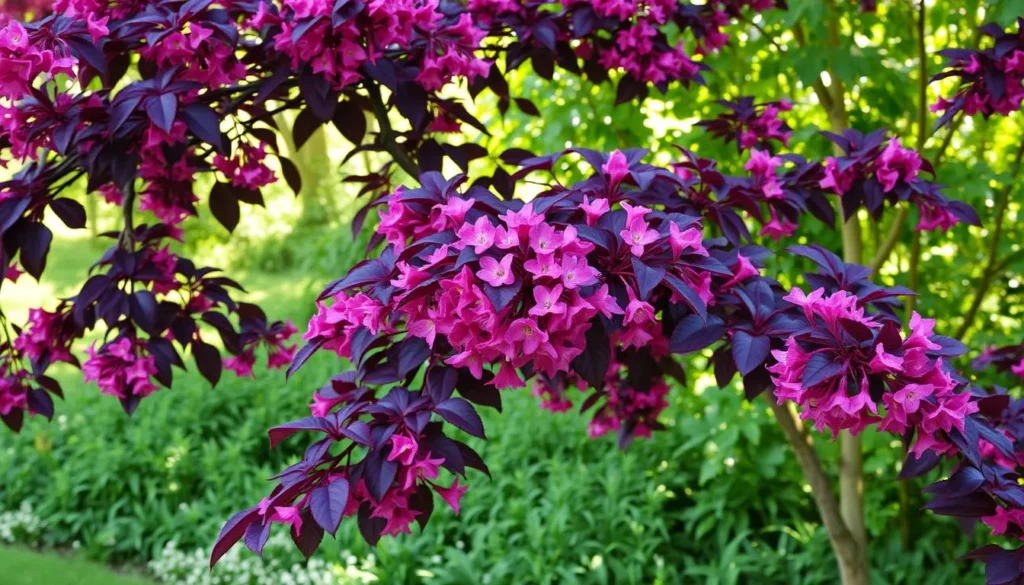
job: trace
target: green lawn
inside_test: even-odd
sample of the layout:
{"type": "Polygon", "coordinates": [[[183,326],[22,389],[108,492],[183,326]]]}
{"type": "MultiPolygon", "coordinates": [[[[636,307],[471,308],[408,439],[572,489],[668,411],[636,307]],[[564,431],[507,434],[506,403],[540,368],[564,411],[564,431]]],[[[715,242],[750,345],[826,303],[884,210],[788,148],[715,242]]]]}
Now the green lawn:
{"type": "Polygon", "coordinates": [[[0,548],[0,563],[4,576],[3,585],[152,585],[152,581],[138,576],[118,574],[104,567],[88,562],[53,554],[45,554],[18,548],[0,548]]]}

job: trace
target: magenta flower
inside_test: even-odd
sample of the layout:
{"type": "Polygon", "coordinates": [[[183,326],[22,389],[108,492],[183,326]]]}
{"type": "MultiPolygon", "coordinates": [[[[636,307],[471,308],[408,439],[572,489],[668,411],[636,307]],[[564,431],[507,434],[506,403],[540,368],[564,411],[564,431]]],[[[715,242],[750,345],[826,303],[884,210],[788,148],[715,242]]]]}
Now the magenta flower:
{"type": "Polygon", "coordinates": [[[628,225],[627,229],[621,230],[620,235],[625,243],[630,246],[631,253],[637,257],[641,257],[644,253],[646,246],[658,241],[660,236],[657,230],[650,229],[648,223],[642,220],[635,221],[628,225]]]}
{"type": "Polygon", "coordinates": [[[518,247],[520,243],[518,232],[516,229],[510,229],[506,230],[504,227],[498,226],[495,231],[495,244],[499,249],[506,250],[512,249],[518,247]]]}
{"type": "Polygon", "coordinates": [[[387,458],[388,461],[397,461],[403,465],[409,466],[413,464],[417,455],[419,450],[419,446],[416,440],[411,436],[396,433],[391,438],[392,449],[387,458]]]}
{"type": "Polygon", "coordinates": [[[588,286],[595,284],[599,281],[600,272],[596,269],[589,266],[585,257],[571,256],[567,255],[563,259],[561,266],[562,272],[562,282],[566,289],[575,289],[588,286]]]}
{"type": "Polygon", "coordinates": [[[618,150],[614,150],[610,155],[608,161],[602,165],[601,169],[608,177],[610,182],[613,186],[617,186],[629,173],[629,164],[624,154],[618,150]]]}
{"type": "Polygon", "coordinates": [[[655,312],[653,306],[646,302],[636,298],[631,288],[626,288],[630,299],[625,310],[625,315],[624,324],[630,324],[632,323],[641,324],[655,321],[655,312]]]}
{"type": "Polygon", "coordinates": [[[540,330],[537,325],[536,321],[530,318],[520,318],[511,323],[506,334],[506,339],[514,343],[521,344],[523,354],[530,355],[536,353],[539,347],[548,342],[548,334],[540,330]]]}
{"type": "Polygon", "coordinates": [[[473,207],[476,202],[475,198],[469,198],[465,199],[458,197],[450,197],[445,204],[435,204],[434,208],[440,211],[442,215],[450,220],[450,225],[460,225],[464,223],[465,216],[469,210],[473,207]]]}
{"type": "Polygon", "coordinates": [[[592,227],[596,225],[599,219],[610,210],[608,199],[601,197],[596,197],[590,202],[588,196],[584,195],[581,207],[585,214],[587,225],[592,227]]]}
{"type": "Polygon", "coordinates": [[[513,258],[512,254],[506,254],[500,262],[491,257],[487,256],[480,259],[481,270],[477,271],[477,276],[482,280],[495,287],[499,287],[512,284],[515,280],[515,276],[512,271],[512,264],[513,258]]]}
{"type": "Polygon", "coordinates": [[[452,509],[458,516],[460,509],[460,500],[468,488],[465,486],[459,486],[457,476],[449,488],[442,488],[435,486],[434,489],[441,497],[452,509]]]}
{"type": "Polygon", "coordinates": [[[538,256],[552,254],[559,249],[562,244],[562,233],[556,231],[554,227],[546,223],[541,223],[531,228],[529,236],[530,240],[530,246],[538,256]]]}
{"type": "Polygon", "coordinates": [[[691,253],[708,256],[708,252],[704,247],[702,243],[703,239],[703,235],[701,231],[695,228],[689,228],[682,232],[675,222],[670,222],[669,227],[670,231],[669,236],[669,241],[672,251],[674,260],[678,258],[685,250],[689,249],[691,253]]]}
{"type": "Polygon", "coordinates": [[[475,253],[479,255],[487,251],[494,244],[495,229],[486,216],[480,216],[474,224],[465,223],[459,228],[457,235],[460,240],[460,249],[464,247],[473,247],[475,253]]]}
{"type": "Polygon", "coordinates": [[[607,284],[604,284],[595,291],[586,301],[606,317],[610,319],[614,315],[620,315],[625,313],[615,299],[609,293],[609,288],[607,284]]]}
{"type": "Polygon", "coordinates": [[[561,285],[556,285],[549,289],[539,285],[534,288],[534,297],[536,305],[530,309],[529,315],[538,317],[551,314],[559,315],[566,313],[566,304],[560,301],[563,289],[561,285]]]}
{"type": "Polygon", "coordinates": [[[556,262],[553,254],[540,255],[533,259],[529,260],[524,264],[524,268],[537,279],[546,278],[556,279],[561,277],[563,273],[561,265],[556,262]]]}

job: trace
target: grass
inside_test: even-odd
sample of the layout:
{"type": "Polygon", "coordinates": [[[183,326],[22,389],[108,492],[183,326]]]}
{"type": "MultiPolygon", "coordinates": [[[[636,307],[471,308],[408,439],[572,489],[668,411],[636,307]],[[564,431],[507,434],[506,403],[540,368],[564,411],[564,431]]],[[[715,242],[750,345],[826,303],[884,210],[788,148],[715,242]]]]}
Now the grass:
{"type": "Polygon", "coordinates": [[[153,585],[153,581],[134,575],[118,574],[100,565],[65,556],[43,553],[17,548],[0,548],[0,566],[4,569],[4,585],[153,585]]]}

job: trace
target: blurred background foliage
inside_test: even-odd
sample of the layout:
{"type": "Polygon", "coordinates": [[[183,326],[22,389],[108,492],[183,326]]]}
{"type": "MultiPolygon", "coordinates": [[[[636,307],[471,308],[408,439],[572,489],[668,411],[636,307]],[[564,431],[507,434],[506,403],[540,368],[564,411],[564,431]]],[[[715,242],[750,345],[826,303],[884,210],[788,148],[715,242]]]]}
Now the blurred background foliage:
{"type": "MultiPolygon", "coordinates": [[[[612,439],[590,440],[580,416],[543,413],[528,392],[506,394],[505,413],[486,416],[490,441],[479,446],[495,478],[474,477],[460,517],[439,508],[428,532],[384,540],[375,551],[365,547],[350,521],[318,557],[334,564],[357,563],[382,583],[588,583],[830,584],[838,581],[829,545],[797,465],[765,402],[745,403],[740,388],[716,388],[703,354],[689,358],[690,385],[673,391],[665,432],[620,452],[612,439]]],[[[225,379],[213,390],[191,369],[182,384],[146,399],[132,418],[70,370],[60,372],[68,395],[53,423],[33,419],[20,435],[0,435],[0,510],[13,510],[28,499],[46,526],[29,544],[76,548],[92,559],[138,566],[160,556],[169,541],[184,550],[209,547],[226,515],[263,497],[267,478],[303,452],[301,438],[270,451],[264,432],[274,424],[304,415],[311,392],[344,365],[322,355],[286,384],[280,372],[258,371],[255,379],[225,379]]],[[[714,100],[752,94],[762,101],[788,99],[796,105],[784,118],[794,129],[792,149],[812,159],[827,156],[830,144],[817,133],[830,125],[810,86],[817,80],[830,85],[829,71],[845,83],[851,125],[862,132],[887,127],[909,145],[916,144],[920,60],[915,37],[917,0],[882,1],[876,13],[860,13],[857,1],[842,2],[841,42],[834,48],[825,37],[826,4],[820,0],[790,0],[790,9],[735,25],[732,45],[705,60],[714,68],[706,87],[673,89],[642,104],[615,105],[614,87],[595,87],[563,74],[548,83],[525,69],[512,80],[513,94],[530,99],[541,112],[538,118],[514,107],[502,117],[490,95],[481,95],[473,107],[492,134],[447,137],[453,142],[479,141],[492,156],[472,163],[471,174],[492,172],[502,151],[513,146],[542,154],[575,145],[599,149],[649,148],[658,163],[674,161],[676,144],[721,161],[724,170],[739,173],[744,162],[734,147],[711,140],[694,124],[721,111],[714,100]]],[[[1024,309],[1024,212],[1013,160],[1020,145],[1021,115],[998,120],[967,119],[947,138],[948,129],[929,134],[925,150],[932,159],[946,146],[937,174],[949,194],[978,208],[985,227],[921,234],[917,308],[945,334],[962,334],[975,356],[985,345],[1019,343],[1024,309]],[[1008,197],[999,240],[993,236],[1002,194],[1008,197]]],[[[348,269],[365,254],[367,233],[354,237],[347,225],[360,205],[356,184],[344,180],[381,162],[361,155],[339,166],[353,146],[330,127],[294,155],[306,181],[297,199],[282,184],[265,190],[266,208],[250,207],[232,238],[207,213],[186,223],[188,254],[235,274],[271,317],[307,321],[319,288],[348,269]]],[[[922,512],[921,482],[912,482],[902,506],[896,485],[903,447],[890,436],[872,435],[865,438],[866,504],[874,584],[977,582],[980,568],[950,561],[978,543],[954,522],[922,512]]],[[[1024,0],[928,0],[925,68],[930,76],[942,68],[936,50],[975,44],[974,25],[995,20],[1007,26],[1024,11],[1024,0]]],[[[54,228],[60,235],[42,284],[27,279],[3,288],[4,309],[17,321],[31,307],[70,294],[102,247],[96,239],[54,228]]],[[[910,285],[913,211],[892,257],[880,270],[881,282],[910,285]]],[[[809,219],[797,235],[769,248],[812,242],[839,251],[839,232],[809,219]]],[[[117,226],[118,213],[83,191],[77,195],[90,205],[96,233],[117,226]]],[[[867,259],[881,244],[896,215],[890,211],[879,225],[863,219],[867,259]]],[[[783,253],[769,267],[786,284],[807,266],[783,253]]],[[[816,437],[824,462],[837,462],[837,445],[816,437]]],[[[560,170],[566,181],[583,171],[569,158],[560,170]]],[[[929,103],[952,88],[939,84],[928,89],[929,103]]]]}

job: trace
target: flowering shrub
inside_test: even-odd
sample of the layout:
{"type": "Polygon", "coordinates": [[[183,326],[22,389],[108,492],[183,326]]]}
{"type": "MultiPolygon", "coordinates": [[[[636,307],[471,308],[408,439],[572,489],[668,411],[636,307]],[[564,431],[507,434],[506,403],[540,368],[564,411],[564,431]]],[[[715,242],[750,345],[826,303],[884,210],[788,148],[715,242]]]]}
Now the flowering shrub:
{"type": "MultiPolygon", "coordinates": [[[[239,540],[259,555],[279,524],[307,557],[350,516],[368,542],[428,525],[437,495],[458,514],[468,467],[488,474],[487,465],[461,436],[486,437],[477,407],[501,408],[501,390],[531,386],[551,410],[566,410],[568,388],[583,390],[593,436],[616,432],[622,445],[658,430],[670,378],[685,379],[674,357],[713,347],[714,373],[723,387],[739,373],[749,399],[771,388],[777,403],[793,402],[818,429],[856,433],[873,423],[913,444],[907,470],[923,472],[947,456],[959,467],[929,506],[938,513],[978,518],[1004,533],[1024,507],[1015,468],[994,473],[980,457],[1015,459],[994,407],[1006,400],[969,390],[948,362],[965,350],[915,313],[905,329],[896,316],[898,298],[913,292],[873,285],[870,271],[817,246],[789,248],[820,267],[790,291],[760,272],[771,253],[753,244],[752,225],[774,241],[794,234],[805,212],[833,226],[832,196],[838,196],[847,220],[863,207],[878,221],[887,202],[916,204],[922,231],[979,223],[976,213],[919,175],[932,165],[884,131],[825,134],[843,153],[820,162],[772,151],[789,144],[790,129],[779,117],[787,103],[722,102],[731,111],[704,126],[748,153],[743,176],[725,176],[712,161],[685,150],[667,169],[645,163],[642,149],[603,153],[581,147],[540,157],[517,148],[501,153],[502,166],[469,182],[469,163],[489,153],[474,142],[441,143],[438,135],[486,127],[444,89],[462,84],[473,98],[490,89],[502,114],[514,100],[523,112],[538,112],[532,102],[510,94],[507,76],[527,62],[541,78],[552,79],[556,68],[596,84],[616,81],[616,102],[643,101],[653,89],[700,84],[710,69],[697,57],[723,47],[729,21],[778,7],[785,2],[720,0],[700,4],[665,0],[540,1],[448,0],[169,0],[109,3],[92,0],[57,0],[53,15],[27,25],[13,20],[0,27],[0,139],[20,170],[0,187],[0,229],[6,278],[42,277],[53,233],[42,221],[48,210],[72,230],[86,226],[85,207],[60,193],[83,175],[90,191],[123,208],[124,227],[77,294],[52,311],[38,310],[1,348],[0,416],[17,431],[26,412],[51,417],[60,387],[45,371],[57,360],[77,365],[73,342],[96,328],[104,333],[79,367],[130,414],[144,397],[171,382],[187,351],[211,385],[227,370],[249,377],[260,350],[270,366],[297,370],[317,351],[330,350],[352,364],[314,393],[309,416],[270,429],[271,445],[308,431],[316,437],[302,459],[279,473],[270,496],[228,520],[209,555],[214,564],[239,540]],[[360,152],[377,152],[384,165],[356,178],[369,202],[354,221],[357,232],[374,209],[381,217],[366,260],[324,289],[299,349],[288,341],[295,329],[234,298],[237,282],[170,252],[185,219],[201,212],[195,177],[207,172],[215,179],[205,205],[229,232],[239,224],[241,204],[262,205],[261,189],[281,178],[299,192],[302,176],[277,148],[276,112],[297,111],[291,141],[299,148],[318,127],[331,121],[360,152]],[[566,186],[556,174],[566,156],[590,168],[583,179],[566,186]],[[526,182],[540,191],[527,201],[515,195],[526,182]],[[229,358],[208,342],[215,331],[229,358]],[[953,480],[970,473],[971,491],[953,480]],[[379,125],[368,137],[366,111],[379,125]]],[[[1001,572],[1010,554],[981,550],[1001,572]]]]}
{"type": "Polygon", "coordinates": [[[1000,24],[992,23],[980,28],[980,32],[992,39],[992,47],[980,50],[970,49],[947,49],[940,53],[948,59],[945,70],[936,76],[934,80],[959,77],[959,87],[955,95],[940,100],[931,106],[933,111],[943,112],[936,124],[940,126],[949,123],[957,113],[962,112],[969,116],[980,114],[987,118],[995,114],[1007,115],[1020,109],[1024,96],[1024,30],[1021,19],[1017,19],[1017,33],[1008,33],[1000,24]]]}

